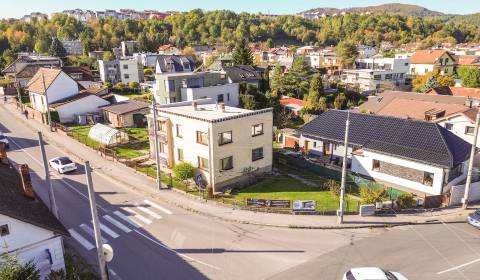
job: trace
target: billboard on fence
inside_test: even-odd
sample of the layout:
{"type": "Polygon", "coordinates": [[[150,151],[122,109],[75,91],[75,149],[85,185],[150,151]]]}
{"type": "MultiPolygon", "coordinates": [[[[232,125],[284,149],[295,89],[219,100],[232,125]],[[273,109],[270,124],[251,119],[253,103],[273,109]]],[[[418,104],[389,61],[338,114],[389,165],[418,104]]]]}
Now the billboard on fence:
{"type": "Polygon", "coordinates": [[[291,208],[291,201],[289,200],[275,200],[257,199],[253,199],[249,198],[247,199],[246,200],[246,206],[250,207],[271,208],[291,208]]]}
{"type": "Polygon", "coordinates": [[[297,200],[293,201],[293,210],[296,211],[315,211],[316,205],[316,201],[312,200],[297,200]]]}

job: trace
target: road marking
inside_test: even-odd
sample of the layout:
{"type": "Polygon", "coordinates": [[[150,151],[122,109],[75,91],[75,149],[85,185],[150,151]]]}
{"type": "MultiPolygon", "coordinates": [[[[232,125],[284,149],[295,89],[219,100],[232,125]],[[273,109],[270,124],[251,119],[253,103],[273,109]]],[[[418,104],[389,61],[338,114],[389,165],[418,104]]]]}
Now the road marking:
{"type": "Polygon", "coordinates": [[[133,209],[127,208],[121,208],[128,212],[132,214],[134,218],[135,218],[147,224],[151,224],[152,222],[152,221],[143,216],[139,214],[135,211],[133,209]]]}
{"type": "Polygon", "coordinates": [[[130,219],[131,218],[118,211],[115,211],[114,214],[116,215],[120,218],[136,228],[140,228],[141,226],[135,222],[130,219]]]}
{"type": "MultiPolygon", "coordinates": [[[[95,239],[95,234],[93,229],[89,226],[85,224],[81,224],[80,227],[83,230],[88,234],[95,239]]],[[[104,244],[108,243],[108,240],[102,237],[101,236],[102,240],[103,245],[104,244]]]]}
{"type": "Polygon", "coordinates": [[[103,231],[109,235],[113,238],[115,239],[119,237],[120,235],[115,232],[109,228],[109,227],[104,224],[100,222],[99,224],[102,231],[103,231]]]}
{"type": "Polygon", "coordinates": [[[480,262],[480,258],[479,258],[463,264],[461,265],[456,266],[449,269],[438,272],[437,273],[438,275],[446,273],[454,270],[458,270],[459,269],[470,265],[475,263],[480,262]]]}
{"type": "Polygon", "coordinates": [[[121,279],[113,269],[109,268],[108,271],[110,275],[110,276],[114,276],[116,279],[121,280],[121,279]]]}
{"type": "Polygon", "coordinates": [[[87,250],[91,250],[96,247],[95,246],[83,237],[77,232],[73,229],[69,229],[68,231],[73,238],[79,243],[87,250]]]}
{"type": "Polygon", "coordinates": [[[165,245],[160,243],[153,239],[145,235],[137,230],[134,230],[135,232],[145,238],[159,246],[170,251],[175,253],[180,256],[181,256],[186,259],[196,262],[208,267],[212,268],[216,270],[221,270],[221,268],[204,262],[197,259],[193,258],[181,253],[176,252],[175,250],[165,245]]]}
{"type": "Polygon", "coordinates": [[[171,211],[155,203],[148,200],[144,200],[143,202],[163,212],[166,214],[170,215],[173,214],[171,211]]]}
{"type": "Polygon", "coordinates": [[[118,228],[122,230],[127,233],[131,232],[130,228],[129,228],[116,220],[110,216],[108,215],[104,215],[103,218],[104,218],[112,224],[114,225],[118,228]]]}
{"type": "Polygon", "coordinates": [[[163,217],[150,210],[149,209],[142,206],[137,206],[136,208],[149,215],[155,218],[156,219],[160,219],[163,217]]]}
{"type": "MultiPolygon", "coordinates": [[[[51,176],[61,180],[63,184],[64,184],[68,187],[73,191],[80,195],[82,197],[87,201],[89,202],[89,198],[84,194],[80,191],[78,190],[72,185],[64,180],[63,177],[60,176],[55,173],[51,173],[51,176]]],[[[34,157],[15,141],[10,137],[8,137],[10,141],[14,144],[22,151],[30,157],[35,162],[42,167],[43,167],[43,163],[38,160],[34,157]]],[[[108,212],[103,207],[97,204],[97,207],[101,209],[105,212],[108,212]]]]}

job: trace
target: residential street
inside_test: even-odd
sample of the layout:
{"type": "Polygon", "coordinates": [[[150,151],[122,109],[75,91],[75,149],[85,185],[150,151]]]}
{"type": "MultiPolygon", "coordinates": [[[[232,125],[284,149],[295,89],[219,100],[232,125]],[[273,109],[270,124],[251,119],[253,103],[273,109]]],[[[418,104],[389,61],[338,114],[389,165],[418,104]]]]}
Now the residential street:
{"type": "MultiPolygon", "coordinates": [[[[139,195],[122,185],[102,176],[97,172],[93,172],[94,187],[96,191],[103,238],[114,248],[115,256],[109,267],[113,279],[159,279],[159,275],[163,275],[162,279],[243,279],[248,266],[248,278],[253,279],[263,279],[347,244],[351,241],[378,234],[386,230],[334,230],[328,231],[302,230],[233,224],[196,214],[151,198],[139,195]]],[[[80,168],[73,174],[59,175],[53,172],[52,180],[61,221],[73,236],[67,241],[93,264],[96,264],[94,244],[84,171],[80,168]]],[[[0,130],[4,131],[11,141],[11,146],[8,155],[14,163],[29,163],[35,190],[48,205],[47,186],[43,179],[43,168],[40,162],[40,150],[37,144],[37,134],[14,119],[4,108],[0,106],[0,130]]],[[[46,145],[48,158],[63,155],[55,146],[46,145]]]]}

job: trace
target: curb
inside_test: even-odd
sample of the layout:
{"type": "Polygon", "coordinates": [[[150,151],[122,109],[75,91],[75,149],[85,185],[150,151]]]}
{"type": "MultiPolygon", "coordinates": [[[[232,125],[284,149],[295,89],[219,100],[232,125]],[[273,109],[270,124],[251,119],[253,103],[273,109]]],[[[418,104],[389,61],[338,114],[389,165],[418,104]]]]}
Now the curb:
{"type": "MultiPolygon", "coordinates": [[[[93,171],[107,179],[121,184],[126,187],[140,194],[153,198],[159,199],[169,204],[193,213],[208,217],[214,218],[226,222],[262,226],[277,228],[302,229],[332,230],[337,229],[347,229],[384,228],[404,226],[412,226],[432,224],[444,224],[466,223],[466,219],[442,222],[437,219],[421,221],[401,222],[383,222],[368,224],[368,223],[332,226],[308,226],[304,225],[276,224],[254,222],[246,220],[226,218],[210,213],[196,209],[160,196],[160,193],[154,193],[155,188],[148,189],[140,188],[122,180],[112,176],[100,168],[96,168],[92,166],[93,171]]],[[[216,201],[207,200],[178,189],[170,188],[163,191],[172,191],[203,203],[210,204],[228,209],[238,210],[234,206],[230,207],[216,201]]],[[[56,147],[74,157],[80,161],[87,161],[76,153],[71,151],[62,144],[60,144],[52,138],[50,134],[43,133],[44,139],[54,142],[56,147]]],[[[4,106],[3,107],[8,111],[18,120],[31,129],[37,131],[28,121],[18,116],[16,111],[4,106]]],[[[157,181],[156,180],[144,174],[124,165],[125,168],[128,168],[136,174],[144,176],[153,182],[157,181]]],[[[84,145],[72,138],[70,138],[82,145],[84,145]]],[[[117,163],[113,161],[112,163],[117,166],[117,163]]]]}

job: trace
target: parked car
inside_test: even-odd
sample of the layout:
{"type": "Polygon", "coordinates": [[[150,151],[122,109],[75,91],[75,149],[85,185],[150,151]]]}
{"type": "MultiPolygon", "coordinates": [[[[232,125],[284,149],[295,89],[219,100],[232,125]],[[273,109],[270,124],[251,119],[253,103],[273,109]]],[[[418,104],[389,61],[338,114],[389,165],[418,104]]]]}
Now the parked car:
{"type": "Polygon", "coordinates": [[[0,142],[4,143],[6,144],[6,148],[9,148],[9,141],[7,137],[2,133],[4,132],[0,132],[0,142]]]}
{"type": "Polygon", "coordinates": [[[54,169],[61,174],[74,171],[78,168],[77,167],[75,163],[67,157],[57,157],[49,160],[49,163],[50,167],[54,169]]]}
{"type": "Polygon", "coordinates": [[[387,271],[377,267],[362,267],[358,268],[353,268],[346,272],[343,277],[343,280],[409,280],[404,276],[397,272],[387,271]]]}
{"type": "Polygon", "coordinates": [[[468,215],[467,220],[469,224],[475,227],[480,228],[480,209],[477,209],[477,210],[473,212],[468,215]]]}

